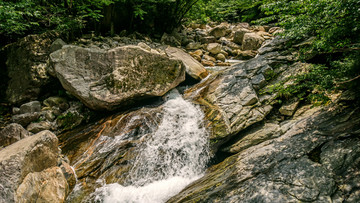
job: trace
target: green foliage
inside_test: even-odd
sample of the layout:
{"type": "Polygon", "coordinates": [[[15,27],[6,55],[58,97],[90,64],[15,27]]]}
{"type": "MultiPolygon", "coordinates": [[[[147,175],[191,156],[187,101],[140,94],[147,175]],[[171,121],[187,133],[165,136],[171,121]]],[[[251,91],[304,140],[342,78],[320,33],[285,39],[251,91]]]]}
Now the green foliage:
{"type": "Polygon", "coordinates": [[[113,33],[114,30],[119,32],[125,29],[129,31],[137,31],[151,33],[156,32],[161,34],[165,31],[170,32],[175,28],[179,26],[184,16],[197,0],[75,0],[51,0],[47,1],[39,0],[20,0],[14,1],[6,0],[0,2],[0,38],[3,45],[5,41],[13,41],[20,37],[24,36],[31,33],[40,33],[49,30],[57,30],[66,33],[94,30],[104,33],[108,32],[113,33]]]}
{"type": "Polygon", "coordinates": [[[192,22],[202,23],[206,23],[210,21],[215,21],[220,22],[224,21],[233,22],[240,22],[238,21],[246,22],[250,22],[251,20],[255,20],[262,16],[259,7],[266,1],[260,0],[230,0],[226,1],[220,0],[199,0],[193,7],[187,15],[187,19],[192,22]]]}
{"type": "Polygon", "coordinates": [[[58,116],[57,118],[57,122],[59,126],[66,130],[72,129],[81,123],[82,119],[77,113],[68,112],[67,114],[58,116]]]}
{"type": "Polygon", "coordinates": [[[313,39],[309,45],[302,48],[300,51],[302,59],[306,59],[319,53],[323,53],[324,61],[311,61],[315,64],[308,73],[300,75],[294,78],[295,83],[285,88],[278,88],[280,95],[285,97],[294,96],[304,99],[314,103],[325,103],[329,100],[326,96],[326,92],[344,88],[359,88],[359,81],[357,77],[360,75],[360,56],[358,51],[360,39],[360,1],[356,0],[294,0],[292,1],[284,0],[276,1],[268,1],[262,4],[261,9],[267,17],[259,19],[255,23],[270,23],[275,22],[285,29],[284,36],[288,38],[294,43],[313,37],[313,39]],[[337,59],[331,56],[334,55],[338,55],[337,59]]]}
{"type": "Polygon", "coordinates": [[[256,21],[258,23],[263,23],[278,22],[278,25],[286,29],[284,35],[294,40],[302,40],[315,35],[316,39],[311,46],[312,51],[325,52],[332,52],[338,49],[346,48],[356,46],[360,38],[360,13],[358,9],[360,8],[360,1],[356,0],[295,0],[291,1],[285,0],[281,0],[277,1],[268,1],[262,4],[261,9],[268,17],[263,18],[256,21]]]}
{"type": "Polygon", "coordinates": [[[97,22],[103,17],[102,12],[102,7],[113,3],[113,1],[107,0],[79,0],[81,1],[65,0],[61,1],[57,0],[44,1],[40,0],[20,0],[16,1],[0,1],[0,38],[10,41],[30,33],[38,33],[55,29],[62,32],[67,32],[81,29],[88,25],[91,22],[97,22]]]}
{"type": "Polygon", "coordinates": [[[312,65],[307,72],[296,76],[291,76],[288,80],[272,85],[261,91],[261,94],[272,94],[277,93],[277,99],[288,99],[296,96],[300,100],[304,100],[307,102],[315,104],[325,104],[330,100],[327,96],[329,92],[350,88],[359,90],[360,81],[353,81],[354,77],[360,74],[360,52],[355,52],[355,53],[345,56],[340,60],[331,61],[329,65],[317,64],[312,65]],[[285,85],[289,80],[292,81],[289,85],[285,85]]]}

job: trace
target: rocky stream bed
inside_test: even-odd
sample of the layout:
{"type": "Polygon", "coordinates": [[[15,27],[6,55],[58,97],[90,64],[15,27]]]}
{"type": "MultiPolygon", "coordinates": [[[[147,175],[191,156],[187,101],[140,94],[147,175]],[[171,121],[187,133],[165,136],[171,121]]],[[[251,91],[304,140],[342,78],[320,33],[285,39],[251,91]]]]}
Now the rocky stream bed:
{"type": "Polygon", "coordinates": [[[272,88],[281,81],[285,86],[292,83],[292,76],[308,71],[309,64],[298,60],[296,48],[287,46],[287,40],[273,35],[282,30],[276,27],[221,23],[217,25],[192,25],[172,34],[166,34],[157,42],[141,35],[105,37],[88,35],[67,45],[56,32],[28,36],[2,49],[1,53],[7,58],[4,62],[8,75],[4,79],[7,83],[6,97],[11,109],[10,114],[2,116],[0,135],[0,202],[197,202],[360,202],[360,106],[355,93],[350,91],[334,93],[330,104],[323,106],[314,106],[292,98],[280,104],[278,100],[278,92],[272,88]]]}

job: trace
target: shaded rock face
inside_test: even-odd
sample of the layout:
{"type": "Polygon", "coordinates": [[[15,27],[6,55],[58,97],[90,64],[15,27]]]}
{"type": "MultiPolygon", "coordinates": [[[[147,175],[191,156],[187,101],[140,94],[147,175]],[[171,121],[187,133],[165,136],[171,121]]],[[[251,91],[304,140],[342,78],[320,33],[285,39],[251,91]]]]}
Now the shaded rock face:
{"type": "Polygon", "coordinates": [[[96,110],[112,110],[124,104],[128,105],[137,100],[144,99],[148,97],[161,96],[171,89],[175,87],[185,79],[185,69],[181,62],[177,60],[173,60],[159,54],[147,51],[137,46],[127,46],[111,49],[107,51],[97,49],[83,48],[75,46],[64,46],[62,49],[55,52],[50,55],[56,75],[65,89],[78,98],[86,105],[90,108],[96,110]]]}
{"type": "Polygon", "coordinates": [[[43,131],[39,133],[21,140],[7,147],[0,151],[0,189],[0,202],[15,202],[24,200],[28,198],[35,198],[38,194],[40,199],[46,200],[48,199],[57,202],[62,202],[66,194],[64,190],[66,186],[64,177],[57,167],[60,160],[60,152],[58,148],[58,141],[56,136],[49,131],[43,131]],[[46,193],[51,191],[54,189],[60,191],[57,197],[47,197],[46,193]],[[45,193],[40,194],[44,188],[45,186],[45,193]],[[37,182],[46,179],[47,182],[37,182]]]}
{"type": "Polygon", "coordinates": [[[106,183],[114,183],[125,184],[129,179],[129,171],[131,170],[133,162],[139,152],[135,149],[144,141],[144,137],[148,136],[159,124],[161,120],[161,111],[162,107],[157,108],[144,108],[127,113],[116,115],[101,121],[96,125],[90,126],[86,128],[68,132],[60,135],[60,145],[64,154],[69,158],[71,164],[74,168],[76,172],[78,180],[78,190],[72,192],[67,200],[70,202],[80,202],[88,198],[91,193],[97,188],[102,186],[95,181],[103,179],[106,183]]]}
{"type": "MultiPolygon", "coordinates": [[[[297,202],[301,201],[308,202],[355,202],[359,201],[358,175],[360,171],[358,165],[360,160],[359,137],[360,108],[349,108],[332,110],[328,109],[322,110],[311,109],[296,119],[280,123],[278,127],[273,126],[266,139],[260,140],[244,148],[236,148],[237,153],[219,164],[209,168],[206,175],[189,186],[180,193],[172,198],[167,202],[297,202]]],[[[257,133],[253,131],[249,133],[244,133],[241,140],[250,139],[257,133]]]]}
{"type": "Polygon", "coordinates": [[[6,66],[10,80],[7,88],[6,95],[8,101],[13,104],[18,104],[22,102],[37,99],[40,93],[41,89],[49,83],[50,77],[47,72],[47,63],[49,50],[53,40],[58,37],[58,34],[52,32],[48,32],[40,35],[30,35],[22,39],[15,43],[8,45],[4,48],[7,57],[6,66]]]}

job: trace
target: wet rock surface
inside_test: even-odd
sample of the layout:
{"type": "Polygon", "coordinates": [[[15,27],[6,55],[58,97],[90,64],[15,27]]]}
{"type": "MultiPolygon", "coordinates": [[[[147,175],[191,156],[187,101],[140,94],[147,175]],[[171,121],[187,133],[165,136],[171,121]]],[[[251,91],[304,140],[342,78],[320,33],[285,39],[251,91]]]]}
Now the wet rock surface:
{"type": "Polygon", "coordinates": [[[128,173],[137,154],[136,147],[140,146],[147,134],[151,133],[158,126],[161,119],[161,107],[156,108],[144,108],[134,111],[114,116],[98,122],[97,124],[80,130],[72,131],[59,135],[60,145],[64,154],[68,157],[77,174],[79,189],[70,194],[68,201],[73,202],[80,202],[87,199],[90,194],[94,192],[96,188],[100,186],[96,181],[101,178],[107,183],[112,183],[116,182],[123,185],[129,178],[128,173]]]}
{"type": "MultiPolygon", "coordinates": [[[[280,123],[279,127],[273,128],[270,134],[275,135],[263,140],[256,139],[261,143],[254,143],[244,148],[237,148],[238,153],[226,159],[221,163],[210,168],[205,176],[189,186],[180,193],[172,198],[167,202],[186,202],[190,201],[205,202],[295,202],[303,201],[312,202],[325,202],[329,201],[340,202],[357,202],[359,191],[350,177],[358,177],[359,169],[357,165],[359,158],[358,146],[359,142],[359,109],[348,108],[331,110],[329,108],[324,110],[310,110],[300,118],[280,123]],[[349,188],[343,187],[344,183],[349,188]]],[[[242,134],[244,142],[255,134],[242,134]]]]}

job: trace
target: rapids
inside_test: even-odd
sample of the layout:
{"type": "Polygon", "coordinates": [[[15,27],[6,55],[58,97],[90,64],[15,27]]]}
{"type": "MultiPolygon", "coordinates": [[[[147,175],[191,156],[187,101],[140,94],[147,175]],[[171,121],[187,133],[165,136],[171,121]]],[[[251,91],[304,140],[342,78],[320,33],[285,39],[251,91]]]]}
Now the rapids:
{"type": "Polygon", "coordinates": [[[129,178],[127,182],[124,186],[116,183],[112,184],[105,184],[99,188],[92,194],[96,202],[120,202],[139,203],[164,202],[171,197],[179,192],[190,183],[203,175],[209,158],[209,149],[208,134],[203,124],[203,114],[200,108],[185,100],[182,97],[177,91],[172,91],[167,97],[166,103],[164,104],[162,121],[153,132],[144,137],[145,141],[138,149],[139,153],[134,162],[129,174],[129,178]]]}

